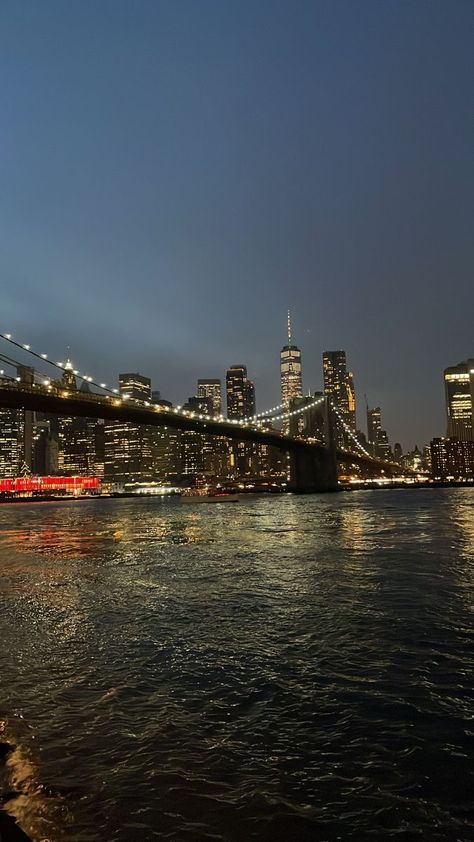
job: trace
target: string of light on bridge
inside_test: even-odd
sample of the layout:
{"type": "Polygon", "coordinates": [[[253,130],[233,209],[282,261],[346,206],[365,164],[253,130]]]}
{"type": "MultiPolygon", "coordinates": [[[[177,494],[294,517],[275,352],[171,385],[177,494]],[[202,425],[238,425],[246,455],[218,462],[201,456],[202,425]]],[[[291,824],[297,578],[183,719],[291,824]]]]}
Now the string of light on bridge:
{"type": "MultiPolygon", "coordinates": [[[[222,415],[218,416],[211,416],[207,414],[184,409],[180,406],[174,407],[172,411],[176,414],[189,418],[201,420],[237,424],[243,426],[260,426],[266,421],[270,420],[274,421],[285,420],[291,417],[302,414],[322,402],[323,398],[320,398],[310,404],[293,411],[274,416],[272,414],[287,405],[281,404],[253,416],[240,419],[230,419],[222,415]]],[[[81,380],[115,397],[119,400],[127,400],[126,396],[117,397],[119,393],[119,389],[107,387],[107,383],[97,383],[91,375],[84,374],[61,362],[56,362],[45,353],[40,353],[33,349],[30,344],[20,342],[14,339],[12,333],[0,333],[0,337],[21,350],[26,351],[31,355],[45,363],[50,365],[64,373],[70,372],[81,380]]],[[[151,404],[145,400],[145,405],[152,406],[158,411],[163,410],[160,404],[151,404]]],[[[46,377],[41,385],[51,386],[51,381],[46,377]]]]}
{"type": "Polygon", "coordinates": [[[343,427],[350,437],[355,443],[359,449],[363,452],[365,456],[371,458],[371,454],[362,446],[353,432],[346,423],[339,411],[331,400],[331,405],[334,411],[341,423],[343,427]]]}
{"type": "MultiPolygon", "coordinates": [[[[183,417],[205,421],[211,421],[248,427],[261,427],[267,421],[276,421],[285,420],[303,414],[324,402],[324,397],[320,397],[310,403],[291,411],[286,410],[278,415],[272,414],[287,406],[287,404],[280,404],[270,409],[252,416],[239,419],[229,419],[222,415],[214,416],[204,413],[197,413],[192,410],[186,410],[179,406],[173,408],[172,412],[183,417]]],[[[25,350],[31,355],[63,372],[70,372],[81,380],[95,387],[104,391],[114,398],[117,402],[127,400],[125,395],[118,396],[119,390],[109,388],[106,383],[97,383],[91,375],[81,374],[78,370],[70,368],[62,363],[53,361],[46,353],[39,353],[31,348],[30,344],[17,342],[10,333],[0,333],[0,337],[21,350],[25,350]]],[[[353,440],[357,446],[366,456],[370,456],[347,425],[337,409],[331,401],[333,408],[347,433],[353,440]]],[[[163,407],[159,404],[152,404],[144,400],[145,405],[153,408],[157,411],[163,411],[163,407]]],[[[52,382],[48,379],[44,379],[42,385],[50,387],[52,382]]],[[[288,437],[288,431],[281,434],[288,437]]]]}
{"type": "MultiPolygon", "coordinates": [[[[95,382],[92,376],[80,373],[79,371],[68,367],[60,362],[55,362],[45,353],[40,353],[32,349],[30,344],[25,343],[21,343],[13,339],[12,333],[0,333],[0,337],[21,350],[25,350],[30,354],[43,362],[48,364],[63,372],[71,372],[81,380],[91,384],[96,387],[105,391],[111,395],[118,395],[118,389],[111,389],[107,387],[107,384],[95,382]]],[[[44,381],[42,385],[49,385],[49,382],[44,381]]]]}
{"type": "Polygon", "coordinates": [[[324,401],[324,397],[320,397],[307,405],[294,410],[285,412],[267,419],[268,418],[263,418],[262,421],[268,420],[275,421],[282,420],[286,420],[290,418],[304,413],[319,405],[324,401]]]}

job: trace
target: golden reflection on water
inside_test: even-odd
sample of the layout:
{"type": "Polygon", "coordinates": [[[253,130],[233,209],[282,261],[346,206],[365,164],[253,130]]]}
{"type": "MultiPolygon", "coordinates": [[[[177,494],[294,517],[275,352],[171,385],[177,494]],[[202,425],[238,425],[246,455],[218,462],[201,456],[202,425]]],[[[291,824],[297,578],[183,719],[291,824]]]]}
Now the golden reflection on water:
{"type": "Polygon", "coordinates": [[[104,527],[97,529],[97,518],[66,518],[66,522],[55,518],[53,522],[48,522],[34,526],[29,525],[25,528],[4,528],[0,533],[0,547],[11,548],[20,554],[47,555],[52,557],[71,558],[99,555],[112,544],[137,544],[145,542],[196,544],[211,539],[209,532],[204,525],[203,519],[196,514],[187,512],[185,516],[178,519],[173,513],[166,516],[149,515],[144,519],[137,518],[136,512],[123,512],[104,527]]]}
{"type": "Polygon", "coordinates": [[[461,554],[467,558],[474,558],[474,500],[471,502],[466,501],[460,504],[452,506],[451,513],[452,522],[457,526],[461,554]]]}

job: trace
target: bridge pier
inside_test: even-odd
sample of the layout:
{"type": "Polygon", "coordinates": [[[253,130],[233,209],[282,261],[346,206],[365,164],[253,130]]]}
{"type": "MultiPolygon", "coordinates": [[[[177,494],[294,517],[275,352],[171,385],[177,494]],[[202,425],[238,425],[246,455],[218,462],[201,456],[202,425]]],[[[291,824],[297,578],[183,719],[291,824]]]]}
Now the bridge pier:
{"type": "Polygon", "coordinates": [[[302,493],[312,493],[334,491],[338,490],[338,475],[336,457],[333,450],[320,448],[313,448],[307,447],[289,449],[289,490],[302,493]]]}

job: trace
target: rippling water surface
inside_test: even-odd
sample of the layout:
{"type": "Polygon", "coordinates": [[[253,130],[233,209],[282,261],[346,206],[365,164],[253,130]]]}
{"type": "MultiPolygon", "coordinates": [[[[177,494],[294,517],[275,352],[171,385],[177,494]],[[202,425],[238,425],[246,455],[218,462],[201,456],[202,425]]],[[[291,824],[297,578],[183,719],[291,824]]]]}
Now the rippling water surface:
{"type": "Polygon", "coordinates": [[[474,572],[474,492],[468,488],[243,499],[238,505],[184,505],[178,500],[113,500],[1,506],[0,511],[0,713],[5,739],[16,745],[0,784],[22,794],[7,798],[7,806],[34,839],[55,842],[129,842],[133,840],[268,840],[273,842],[376,839],[473,840],[474,637],[472,623],[474,572]]]}

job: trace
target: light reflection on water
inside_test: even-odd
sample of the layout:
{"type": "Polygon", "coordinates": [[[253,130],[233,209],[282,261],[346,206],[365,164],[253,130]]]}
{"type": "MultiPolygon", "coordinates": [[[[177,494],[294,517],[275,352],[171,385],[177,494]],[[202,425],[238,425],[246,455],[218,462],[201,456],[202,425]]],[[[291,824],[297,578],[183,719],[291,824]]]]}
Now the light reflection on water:
{"type": "Polygon", "coordinates": [[[184,506],[177,500],[122,500],[0,507],[0,629],[3,641],[0,716],[6,719],[6,738],[19,745],[12,765],[33,770],[9,805],[33,837],[74,842],[168,839],[280,840],[390,838],[468,839],[472,830],[472,771],[469,761],[473,681],[472,614],[474,543],[473,492],[467,490],[387,491],[304,497],[252,498],[234,506],[184,506]]]}

